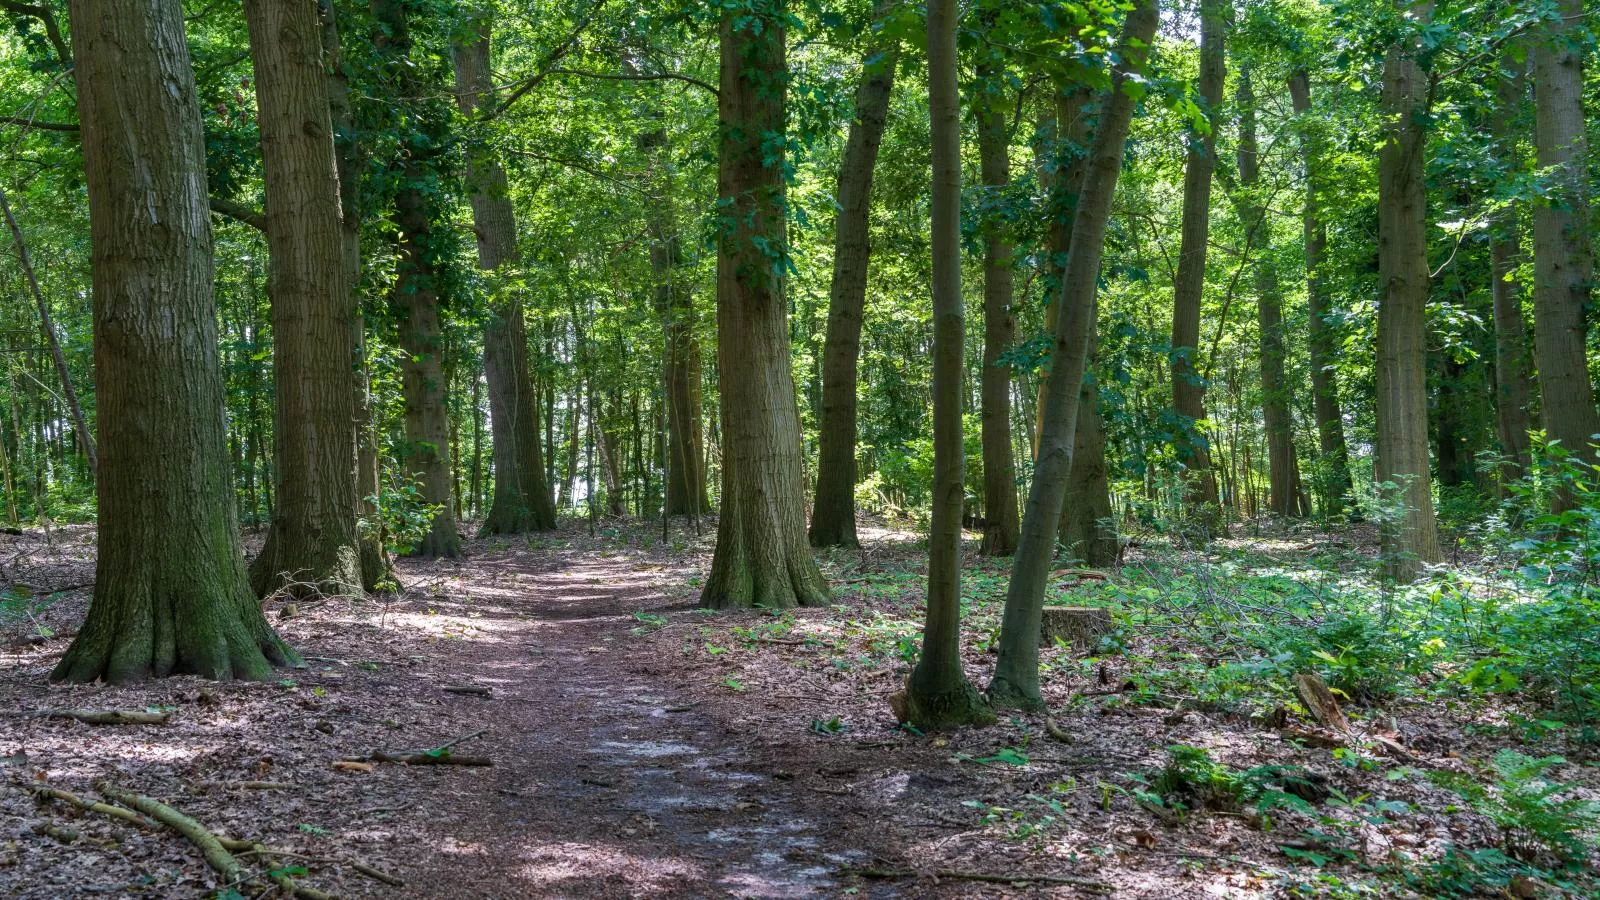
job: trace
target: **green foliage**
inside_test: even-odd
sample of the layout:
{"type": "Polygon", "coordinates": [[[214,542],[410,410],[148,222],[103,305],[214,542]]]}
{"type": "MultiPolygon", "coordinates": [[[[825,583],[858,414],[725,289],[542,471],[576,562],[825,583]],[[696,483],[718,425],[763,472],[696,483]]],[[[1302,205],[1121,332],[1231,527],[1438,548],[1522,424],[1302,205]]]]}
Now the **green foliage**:
{"type": "Polygon", "coordinates": [[[424,497],[421,480],[409,483],[399,482],[384,485],[380,494],[365,498],[378,509],[377,517],[361,517],[357,524],[363,535],[382,534],[387,551],[392,554],[403,555],[412,551],[428,533],[434,520],[443,508],[442,504],[427,502],[424,497]]]}
{"type": "Polygon", "coordinates": [[[1574,785],[1555,781],[1548,776],[1549,770],[1567,762],[1560,756],[1534,758],[1510,749],[1501,749],[1493,760],[1494,782],[1487,787],[1470,778],[1441,770],[1432,776],[1435,781],[1458,792],[1501,829],[1504,850],[1518,860],[1531,863],[1547,860],[1563,865],[1581,864],[1600,842],[1600,803],[1572,795],[1574,785]]]}

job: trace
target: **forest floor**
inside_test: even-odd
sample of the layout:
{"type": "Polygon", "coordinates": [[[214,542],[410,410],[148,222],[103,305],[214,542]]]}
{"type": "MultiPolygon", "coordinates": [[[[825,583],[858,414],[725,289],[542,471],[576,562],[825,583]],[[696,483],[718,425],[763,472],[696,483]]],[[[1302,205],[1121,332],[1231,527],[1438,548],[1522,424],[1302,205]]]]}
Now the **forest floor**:
{"type": "MultiPolygon", "coordinates": [[[[713,533],[660,540],[659,527],[608,522],[530,538],[471,540],[465,562],[400,562],[404,593],[363,603],[335,600],[268,612],[309,664],[265,685],[173,679],[126,687],[49,685],[47,676],[83,616],[93,575],[93,529],[0,536],[0,826],[0,897],[256,897],[265,881],[225,885],[182,836],[35,799],[40,783],[96,800],[100,780],[167,802],[222,835],[260,841],[278,853],[240,857],[255,878],[268,870],[343,897],[1061,896],[1192,897],[1437,895],[1453,876],[1524,898],[1593,888],[1587,862],[1494,881],[1460,856],[1505,845],[1504,828],[1462,799],[1459,781],[1485,779],[1498,749],[1577,754],[1559,729],[1507,737],[1521,719],[1507,702],[1392,696],[1337,732],[1303,720],[1284,671],[1247,665],[1235,631],[1277,627],[1250,610],[1314,604],[1337,575],[1293,567],[1335,546],[1350,567],[1368,560],[1360,539],[1311,531],[1257,535],[1197,553],[1134,550],[1117,573],[1059,572],[1054,600],[1112,607],[1118,616],[1113,649],[1057,647],[1045,653],[1046,694],[1068,741],[1047,737],[1040,718],[1004,717],[997,727],[927,737],[897,728],[887,703],[914,659],[926,552],[912,534],[869,528],[864,552],[822,554],[836,605],[782,614],[713,614],[694,608],[713,533]],[[164,725],[94,725],[27,714],[59,707],[170,711],[164,725]],[[374,751],[425,751],[465,737],[440,757],[487,757],[489,766],[371,762],[374,751]],[[397,887],[359,871],[356,863],[405,882],[397,887]]],[[[971,557],[964,578],[968,675],[986,683],[1006,564],[971,557]]],[[[1563,761],[1558,775],[1578,797],[1597,798],[1595,768],[1563,761]]]]}

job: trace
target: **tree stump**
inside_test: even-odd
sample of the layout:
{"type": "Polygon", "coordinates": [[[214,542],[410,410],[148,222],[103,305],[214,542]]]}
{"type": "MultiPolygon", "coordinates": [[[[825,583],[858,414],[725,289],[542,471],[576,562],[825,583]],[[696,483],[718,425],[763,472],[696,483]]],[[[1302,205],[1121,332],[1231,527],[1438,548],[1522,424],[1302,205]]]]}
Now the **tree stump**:
{"type": "Polygon", "coordinates": [[[1311,673],[1298,673],[1293,676],[1295,692],[1311,717],[1320,724],[1341,733],[1349,730],[1349,723],[1332,692],[1318,675],[1311,673]]]}
{"type": "Polygon", "coordinates": [[[1075,649],[1082,650],[1094,647],[1100,637],[1110,632],[1113,626],[1109,609],[1093,607],[1055,606],[1045,606],[1042,611],[1040,642],[1047,646],[1052,645],[1057,639],[1075,649]]]}

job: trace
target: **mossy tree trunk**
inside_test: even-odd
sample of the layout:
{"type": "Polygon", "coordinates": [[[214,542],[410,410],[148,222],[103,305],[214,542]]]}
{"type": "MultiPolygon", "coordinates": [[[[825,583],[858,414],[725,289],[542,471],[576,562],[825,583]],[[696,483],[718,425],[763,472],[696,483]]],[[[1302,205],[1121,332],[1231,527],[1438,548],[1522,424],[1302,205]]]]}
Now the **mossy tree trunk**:
{"type": "Polygon", "coordinates": [[[94,595],[85,624],[52,674],[53,680],[118,682],[185,672],[217,679],[266,679],[274,665],[299,661],[268,625],[246,578],[227,457],[202,127],[179,1],[134,3],[77,0],[71,4],[81,136],[90,206],[94,342],[100,451],[98,552],[94,595]]]}
{"type": "Polygon", "coordinates": [[[249,569],[253,589],[261,596],[283,589],[293,594],[361,595],[364,591],[357,523],[356,397],[350,382],[360,363],[350,339],[358,328],[351,275],[343,255],[340,194],[323,52],[322,28],[315,4],[247,0],[244,7],[254,71],[266,195],[265,229],[269,252],[268,284],[274,341],[274,471],[277,499],[264,547],[249,569]]]}
{"type": "Polygon", "coordinates": [[[751,607],[782,608],[826,603],[829,592],[806,541],[799,416],[790,358],[784,279],[788,263],[785,227],[784,145],[787,70],[783,3],[758,1],[753,11],[724,12],[720,28],[720,63],[717,261],[718,367],[721,374],[722,507],[713,562],[701,600],[710,608],[751,607]]]}
{"type": "Polygon", "coordinates": [[[898,40],[884,38],[869,42],[836,186],[835,248],[826,336],[823,355],[818,468],[809,537],[812,546],[857,546],[854,494],[856,483],[858,360],[870,255],[869,218],[874,169],[885,129],[899,51],[898,40]]]}
{"type": "MultiPolygon", "coordinates": [[[[526,327],[520,292],[497,285],[484,331],[484,368],[489,391],[494,483],[493,501],[481,527],[481,534],[502,534],[553,529],[557,526],[538,435],[540,421],[536,395],[529,373],[526,327]]],[[[488,272],[514,276],[521,260],[516,241],[516,223],[505,172],[492,148],[479,141],[469,144],[466,156],[466,182],[473,214],[479,266],[488,272]]],[[[494,103],[490,26],[486,19],[478,18],[467,37],[459,38],[452,48],[459,109],[468,120],[494,103]]]]}
{"type": "Polygon", "coordinates": [[[934,335],[932,376],[934,476],[930,531],[926,615],[921,654],[906,686],[907,721],[926,730],[994,722],[994,716],[964,673],[960,653],[960,559],[965,466],[963,440],[964,302],[961,293],[960,208],[961,204],[959,95],[957,71],[956,0],[930,0],[927,6],[929,101],[932,147],[931,234],[934,335]]]}
{"type": "Polygon", "coordinates": [[[1078,413],[1098,277],[1113,196],[1136,100],[1126,88],[1129,77],[1143,72],[1159,16],[1156,0],[1138,0],[1127,16],[1119,37],[1111,87],[1102,105],[1097,132],[1087,162],[1083,189],[1079,195],[1059,299],[1060,311],[1054,332],[1043,425],[1018,546],[1007,591],[996,670],[988,688],[989,701],[997,707],[1044,708],[1039,688],[1038,651],[1043,601],[1074,453],[1078,413]]]}
{"type": "MultiPolygon", "coordinates": [[[[996,214],[984,223],[984,345],[980,380],[984,518],[985,522],[981,550],[985,556],[1009,556],[1014,552],[1020,527],[1011,428],[1012,367],[1001,360],[1013,347],[1017,320],[1013,310],[1015,249],[1007,233],[1009,223],[996,214]]],[[[994,70],[980,71],[977,107],[978,141],[982,182],[989,195],[986,206],[993,210],[1001,203],[1010,180],[1009,131],[1004,110],[1006,97],[1002,80],[994,70]]]]}

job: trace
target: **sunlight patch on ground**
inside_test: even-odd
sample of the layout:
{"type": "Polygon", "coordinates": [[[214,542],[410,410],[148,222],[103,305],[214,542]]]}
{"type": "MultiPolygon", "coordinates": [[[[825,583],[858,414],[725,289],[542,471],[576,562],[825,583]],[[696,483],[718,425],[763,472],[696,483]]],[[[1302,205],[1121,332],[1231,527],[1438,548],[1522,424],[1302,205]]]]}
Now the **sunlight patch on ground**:
{"type": "Polygon", "coordinates": [[[569,880],[580,880],[586,883],[609,878],[623,878],[635,889],[657,886],[662,882],[679,879],[697,879],[702,873],[699,865],[674,857],[651,858],[634,855],[614,846],[569,842],[538,844],[524,849],[519,856],[526,862],[517,870],[519,876],[539,885],[546,885],[569,880]]]}

